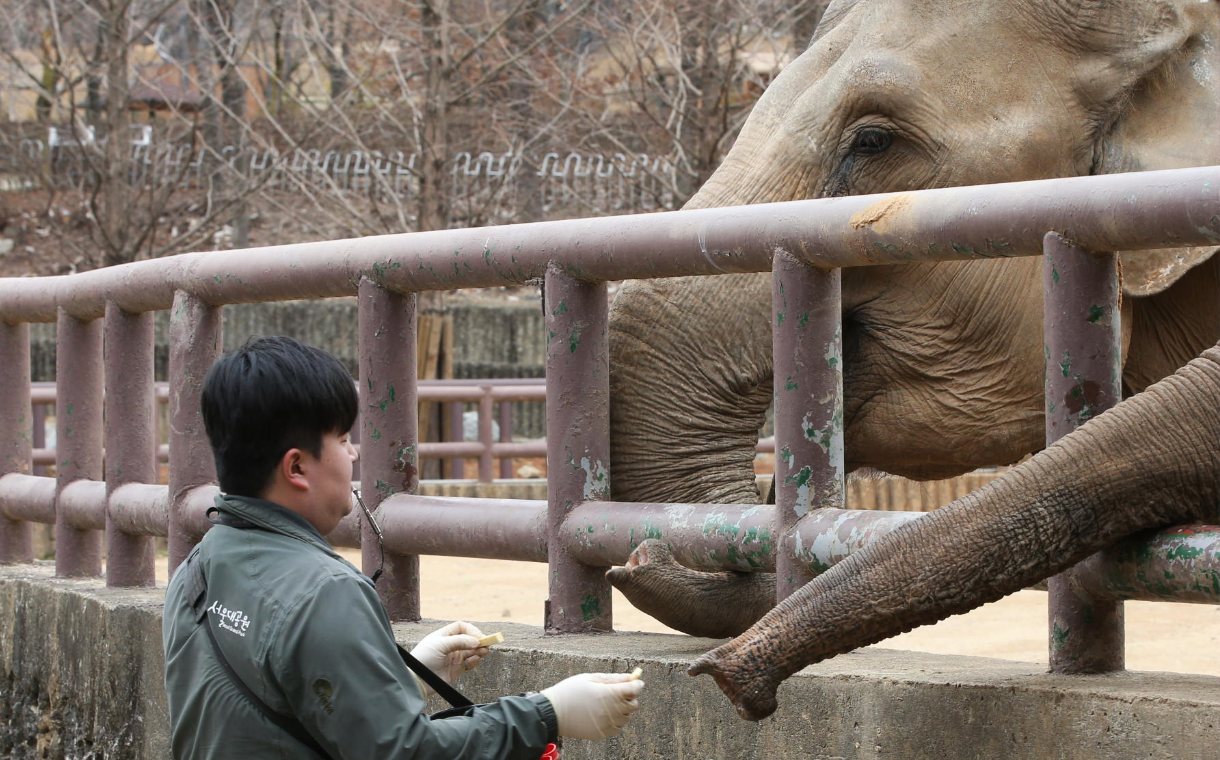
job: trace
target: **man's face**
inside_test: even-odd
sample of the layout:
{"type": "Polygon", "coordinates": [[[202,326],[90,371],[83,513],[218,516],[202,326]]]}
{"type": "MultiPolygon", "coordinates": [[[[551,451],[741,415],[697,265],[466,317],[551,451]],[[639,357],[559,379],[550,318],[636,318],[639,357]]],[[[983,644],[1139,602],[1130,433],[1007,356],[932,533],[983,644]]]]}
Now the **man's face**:
{"type": "MultiPolygon", "coordinates": [[[[328,433],[323,435],[320,456],[312,462],[309,471],[310,499],[313,517],[310,521],[324,536],[334,529],[342,518],[352,511],[352,467],[358,456],[348,432],[340,433],[328,433]]],[[[302,451],[303,457],[313,459],[309,452],[302,451]]]]}

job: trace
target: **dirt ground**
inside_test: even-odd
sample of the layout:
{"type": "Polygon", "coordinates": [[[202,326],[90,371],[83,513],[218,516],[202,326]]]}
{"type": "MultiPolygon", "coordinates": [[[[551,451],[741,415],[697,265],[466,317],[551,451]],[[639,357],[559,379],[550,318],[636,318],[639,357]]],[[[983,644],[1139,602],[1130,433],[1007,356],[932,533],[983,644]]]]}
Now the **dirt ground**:
{"type": "MultiPolygon", "coordinates": [[[[442,620],[463,619],[493,625],[498,620],[541,626],[546,588],[546,565],[536,563],[431,556],[421,557],[421,612],[425,617],[442,620]]],[[[1047,663],[1046,593],[1037,591],[1023,591],[969,613],[901,635],[879,645],[886,648],[945,654],[960,654],[1047,663]]],[[[1128,669],[1210,674],[1220,676],[1220,606],[1142,602],[1127,602],[1125,606],[1128,669]]],[[[616,590],[613,601],[614,626],[619,630],[673,632],[633,607],[616,590]]],[[[358,565],[359,552],[343,550],[358,565]]]]}

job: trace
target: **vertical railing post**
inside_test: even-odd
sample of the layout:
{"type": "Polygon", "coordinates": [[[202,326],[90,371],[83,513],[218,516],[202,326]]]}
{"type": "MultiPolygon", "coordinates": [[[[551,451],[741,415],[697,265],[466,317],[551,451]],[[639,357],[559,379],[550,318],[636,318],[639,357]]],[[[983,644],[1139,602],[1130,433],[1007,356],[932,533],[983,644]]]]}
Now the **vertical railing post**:
{"type": "Polygon", "coordinates": [[[154,542],[152,537],[126,534],[114,525],[108,498],[124,483],[153,483],[157,482],[154,376],[154,321],[152,312],[134,314],[123,310],[112,301],[106,304],[104,361],[105,383],[105,472],[107,503],[106,530],[106,581],[108,586],[155,586],[154,542]]]}
{"type": "MultiPolygon", "coordinates": [[[[0,320],[0,476],[11,473],[30,473],[32,448],[29,323],[11,324],[0,320]]],[[[33,562],[33,546],[31,526],[27,521],[11,520],[0,514],[0,564],[33,562]]]]}
{"type": "MultiPolygon", "coordinates": [[[[370,509],[376,511],[385,499],[396,494],[415,494],[418,488],[418,424],[416,295],[395,293],[364,277],[358,288],[359,379],[362,399],[361,491],[370,509]]],[[[378,588],[391,620],[420,620],[419,556],[395,554],[387,551],[378,588]]],[[[376,570],[380,558],[376,537],[363,519],[361,537],[363,570],[370,575],[376,570]]]]}
{"type": "Polygon", "coordinates": [[[569,512],[586,500],[609,500],[610,492],[607,297],[605,284],[580,282],[551,262],[546,273],[544,307],[548,332],[546,400],[547,429],[549,598],[544,622],[548,633],[612,630],[610,587],[603,568],[585,566],[565,553],[560,527],[569,512]]]}
{"type": "MultiPolygon", "coordinates": [[[[1121,332],[1116,254],[1085,251],[1052,232],[1044,237],[1045,407],[1046,442],[1047,446],[1114,405],[1121,399],[1121,332]]],[[[1099,600],[1082,591],[1074,582],[1072,569],[1049,579],[1049,660],[1052,673],[1097,673],[1124,669],[1123,602],[1099,600]]]]}
{"type": "MultiPolygon", "coordinates": [[[[72,482],[83,479],[102,481],[103,413],[103,325],[101,320],[82,321],[59,309],[57,322],[56,373],[57,392],[56,497],[72,482]]],[[[56,553],[56,575],[63,577],[88,577],[101,575],[102,532],[93,530],[81,530],[71,527],[57,509],[55,529],[56,553]]]]}
{"type": "Polygon", "coordinates": [[[220,355],[223,343],[223,326],[221,309],[179,290],[175,295],[170,314],[168,371],[169,389],[169,471],[168,479],[170,503],[168,536],[169,570],[171,574],[190,552],[198,539],[188,527],[184,512],[188,495],[193,488],[217,482],[214,461],[202,419],[200,400],[207,371],[220,355]]]}
{"type": "MultiPolygon", "coordinates": [[[[447,411],[449,424],[448,440],[458,442],[464,441],[464,402],[457,401],[444,404],[447,411]]],[[[442,465],[447,464],[450,479],[464,479],[464,468],[465,460],[459,457],[451,457],[444,461],[442,465]]]]}
{"type": "Polygon", "coordinates": [[[781,543],[776,549],[777,599],[782,600],[813,578],[794,526],[813,509],[844,507],[843,403],[840,269],[823,270],[802,262],[786,252],[776,252],[773,261],[773,332],[775,431],[776,449],[775,476],[776,515],[781,543]]]}
{"type": "MultiPolygon", "coordinates": [[[[513,438],[513,402],[503,401],[498,404],[499,432],[499,441],[503,443],[511,442],[513,438]]],[[[505,456],[499,459],[499,478],[504,479],[510,479],[514,477],[513,458],[505,456]]]]}
{"type": "Polygon", "coordinates": [[[491,386],[485,385],[480,386],[481,395],[478,406],[478,425],[479,439],[484,448],[479,458],[478,471],[478,478],[481,483],[490,483],[493,479],[493,460],[491,448],[494,442],[492,426],[493,422],[493,402],[491,396],[491,386]]]}

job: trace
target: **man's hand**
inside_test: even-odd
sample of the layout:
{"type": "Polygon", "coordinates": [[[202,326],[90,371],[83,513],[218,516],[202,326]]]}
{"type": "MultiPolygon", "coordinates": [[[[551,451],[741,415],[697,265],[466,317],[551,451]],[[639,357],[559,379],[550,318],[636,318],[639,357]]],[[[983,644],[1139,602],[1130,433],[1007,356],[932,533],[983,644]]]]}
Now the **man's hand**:
{"type": "Polygon", "coordinates": [[[632,679],[632,674],[595,674],[587,673],[568,678],[540,692],[551,701],[556,714],[559,734],[567,737],[585,739],[601,739],[618,734],[638,707],[637,697],[644,689],[644,681],[632,679]]]}
{"type": "MultiPolygon", "coordinates": [[[[411,652],[414,657],[448,683],[453,685],[461,674],[474,668],[489,651],[489,647],[478,647],[478,641],[484,635],[476,626],[459,620],[427,635],[411,652]]],[[[428,694],[431,690],[421,683],[421,688],[428,694]]]]}

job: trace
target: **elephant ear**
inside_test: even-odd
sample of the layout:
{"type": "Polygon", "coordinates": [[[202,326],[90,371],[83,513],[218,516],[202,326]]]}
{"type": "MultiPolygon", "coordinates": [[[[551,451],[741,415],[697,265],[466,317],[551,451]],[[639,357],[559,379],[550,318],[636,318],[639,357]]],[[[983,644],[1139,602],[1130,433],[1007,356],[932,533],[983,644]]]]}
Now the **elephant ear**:
{"type": "MultiPolygon", "coordinates": [[[[1098,174],[1205,166],[1220,163],[1220,130],[1216,127],[1220,108],[1220,4],[1214,0],[1172,0],[1168,2],[1140,1],[1141,9],[1134,11],[1137,20],[1123,31],[1135,31],[1122,46],[1107,52],[1109,71],[1099,77],[1102,81],[1120,70],[1125,83],[1115,93],[1095,93],[1113,103],[1112,126],[1100,140],[1094,172],[1098,174]]],[[[1151,295],[1167,288],[1191,268],[1209,259],[1220,247],[1197,247],[1121,253],[1123,292],[1132,296],[1151,295]]],[[[1131,13],[1130,3],[1115,3],[1111,7],[1123,7],[1131,13]]],[[[1112,38],[1116,25],[1107,25],[1112,38]]]]}

